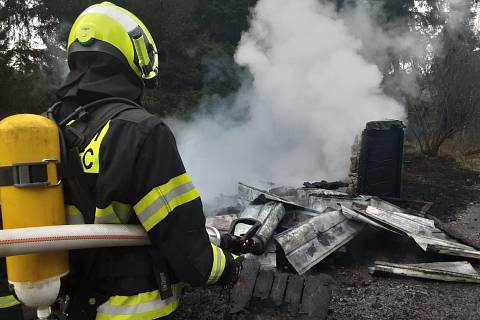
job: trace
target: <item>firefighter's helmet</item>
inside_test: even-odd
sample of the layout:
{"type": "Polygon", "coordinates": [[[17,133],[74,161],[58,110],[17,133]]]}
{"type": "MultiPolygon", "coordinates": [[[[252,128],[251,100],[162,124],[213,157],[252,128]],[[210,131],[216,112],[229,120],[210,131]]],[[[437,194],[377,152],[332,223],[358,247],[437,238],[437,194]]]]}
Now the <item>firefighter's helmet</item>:
{"type": "Polygon", "coordinates": [[[69,36],[67,45],[69,65],[74,55],[81,52],[102,52],[113,56],[127,63],[130,68],[143,80],[147,87],[151,87],[155,85],[158,72],[158,56],[156,46],[152,36],[143,23],[133,14],[125,9],[108,2],[104,2],[90,6],[81,13],[74,23],[69,36]]]}

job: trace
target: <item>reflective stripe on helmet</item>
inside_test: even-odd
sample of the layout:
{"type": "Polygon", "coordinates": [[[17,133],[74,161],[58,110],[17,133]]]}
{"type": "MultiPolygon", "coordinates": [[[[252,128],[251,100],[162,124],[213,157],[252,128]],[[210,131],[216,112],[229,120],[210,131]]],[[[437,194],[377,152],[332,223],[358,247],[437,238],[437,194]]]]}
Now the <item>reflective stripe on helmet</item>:
{"type": "Polygon", "coordinates": [[[139,27],[138,23],[134,19],[124,12],[120,10],[115,7],[99,4],[101,5],[95,5],[90,7],[83,11],[80,17],[87,14],[102,14],[106,15],[110,17],[119,23],[124,29],[128,33],[139,27]]]}

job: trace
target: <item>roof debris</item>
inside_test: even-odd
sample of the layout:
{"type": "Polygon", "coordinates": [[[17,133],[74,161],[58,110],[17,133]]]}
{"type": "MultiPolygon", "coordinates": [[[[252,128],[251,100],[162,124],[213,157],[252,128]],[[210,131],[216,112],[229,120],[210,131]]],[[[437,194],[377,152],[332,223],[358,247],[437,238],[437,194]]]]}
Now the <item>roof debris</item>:
{"type": "Polygon", "coordinates": [[[289,229],[273,237],[283,250],[287,259],[299,274],[303,274],[319,262],[354,238],[364,227],[362,224],[349,219],[342,214],[340,210],[324,212],[320,215],[311,218],[290,229],[289,229]]]}
{"type": "Polygon", "coordinates": [[[372,274],[381,273],[387,273],[411,277],[437,280],[451,282],[476,283],[480,283],[480,276],[470,263],[465,261],[453,262],[441,262],[412,264],[400,264],[378,261],[376,261],[374,267],[370,267],[368,271],[372,274]]]}
{"type": "MultiPolygon", "coordinates": [[[[435,225],[436,221],[423,217],[431,204],[415,201],[415,208],[420,206],[420,210],[404,209],[377,197],[369,196],[351,196],[341,191],[315,188],[315,184],[308,184],[303,188],[276,187],[268,191],[239,183],[238,200],[243,209],[238,215],[219,216],[207,219],[207,225],[216,226],[225,231],[226,225],[237,217],[248,217],[258,219],[263,225],[261,235],[267,249],[261,260],[262,264],[272,267],[279,261],[287,260],[296,272],[301,275],[355,238],[364,228],[368,226],[411,238],[422,250],[444,255],[480,259],[480,251],[459,241],[435,225]]],[[[468,262],[456,262],[404,265],[385,262],[376,262],[371,272],[385,272],[415,277],[449,281],[480,283],[480,277],[468,262]]],[[[396,202],[405,202],[406,200],[396,198],[396,202]]],[[[245,232],[246,225],[238,232],[245,232]]]]}

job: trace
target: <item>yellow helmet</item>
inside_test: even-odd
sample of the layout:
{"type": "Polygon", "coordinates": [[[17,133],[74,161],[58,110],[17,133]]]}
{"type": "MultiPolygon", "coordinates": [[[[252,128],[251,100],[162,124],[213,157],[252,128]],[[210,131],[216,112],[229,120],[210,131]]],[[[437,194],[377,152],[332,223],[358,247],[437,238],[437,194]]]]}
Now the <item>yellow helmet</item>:
{"type": "Polygon", "coordinates": [[[69,60],[70,61],[72,53],[79,52],[102,52],[113,56],[119,59],[126,61],[130,67],[144,82],[148,87],[152,87],[156,80],[158,73],[158,56],[155,43],[150,33],[143,23],[133,14],[127,10],[108,2],[102,2],[102,3],[90,6],[86,10],[82,12],[73,25],[69,35],[67,47],[69,60]]]}

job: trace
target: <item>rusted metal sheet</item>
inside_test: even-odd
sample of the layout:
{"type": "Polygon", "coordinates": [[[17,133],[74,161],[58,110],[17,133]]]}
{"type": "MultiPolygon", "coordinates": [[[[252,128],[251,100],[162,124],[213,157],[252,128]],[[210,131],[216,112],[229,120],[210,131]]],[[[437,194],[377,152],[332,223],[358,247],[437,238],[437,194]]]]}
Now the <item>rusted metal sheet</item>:
{"type": "Polygon", "coordinates": [[[370,273],[374,274],[378,272],[400,275],[411,277],[429,279],[451,282],[476,283],[480,283],[480,276],[469,262],[462,261],[460,262],[450,262],[411,264],[400,264],[378,261],[376,261],[374,267],[369,268],[370,273]]]}
{"type": "Polygon", "coordinates": [[[283,250],[287,259],[299,274],[303,274],[316,264],[322,260],[355,237],[363,228],[363,225],[347,218],[339,211],[337,210],[328,212],[307,220],[299,225],[274,236],[274,238],[283,250]]]}

